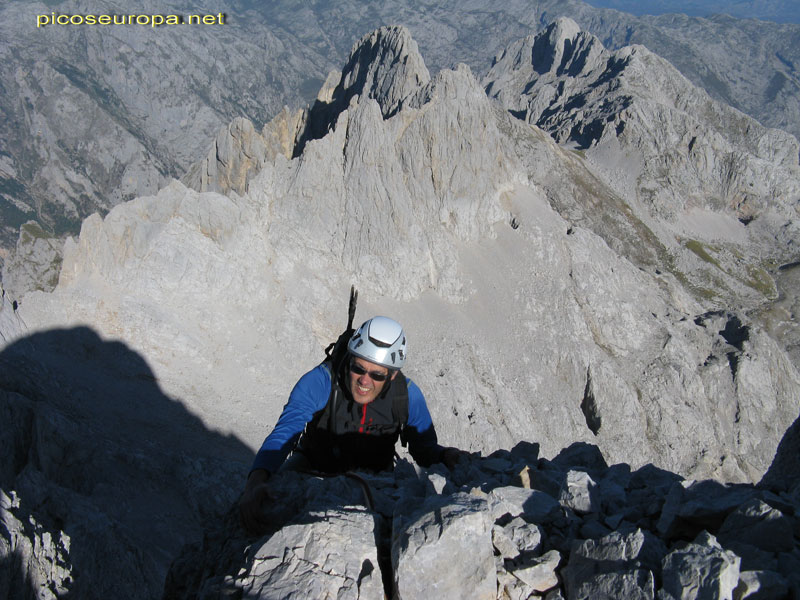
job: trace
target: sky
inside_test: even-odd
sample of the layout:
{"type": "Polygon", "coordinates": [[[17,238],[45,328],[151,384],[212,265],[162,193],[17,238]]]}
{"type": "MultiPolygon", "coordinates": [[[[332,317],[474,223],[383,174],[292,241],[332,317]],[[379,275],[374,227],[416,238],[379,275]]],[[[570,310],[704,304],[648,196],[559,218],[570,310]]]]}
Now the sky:
{"type": "Polygon", "coordinates": [[[713,14],[723,13],[740,18],[754,18],[779,22],[800,23],[800,0],[746,0],[736,1],[714,0],[584,0],[589,4],[597,7],[612,8],[637,15],[657,15],[667,13],[683,13],[692,16],[707,16],[713,14]]]}

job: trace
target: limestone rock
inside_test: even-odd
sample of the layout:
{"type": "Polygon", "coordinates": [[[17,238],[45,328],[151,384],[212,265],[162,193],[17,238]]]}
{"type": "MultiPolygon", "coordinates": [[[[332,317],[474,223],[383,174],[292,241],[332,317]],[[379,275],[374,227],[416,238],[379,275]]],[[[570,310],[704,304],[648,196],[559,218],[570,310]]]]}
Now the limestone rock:
{"type": "Polygon", "coordinates": [[[634,533],[624,534],[615,532],[596,540],[576,541],[573,545],[568,564],[562,572],[565,582],[568,598],[610,598],[619,597],[642,598],[653,598],[655,593],[654,572],[659,572],[661,559],[667,554],[667,548],[660,540],[651,534],[637,529],[634,533]]]}
{"type": "Polygon", "coordinates": [[[769,571],[744,571],[740,573],[739,582],[733,593],[734,600],[767,600],[777,598],[786,597],[788,590],[787,581],[777,573],[769,571]]]}
{"type": "Polygon", "coordinates": [[[595,512],[599,510],[599,497],[596,491],[596,484],[586,472],[575,470],[569,470],[566,474],[563,485],[559,494],[559,502],[580,514],[595,512]]]}
{"type": "Polygon", "coordinates": [[[734,554],[723,550],[711,535],[704,533],[693,542],[682,549],[675,549],[663,559],[663,593],[658,596],[664,598],[686,600],[695,599],[699,600],[710,599],[732,599],[734,591],[738,583],[740,559],[734,554]]]}
{"type": "Polygon", "coordinates": [[[245,596],[269,599],[328,597],[378,600],[383,597],[383,591],[374,536],[375,523],[373,515],[362,509],[341,509],[307,514],[312,524],[287,525],[263,543],[256,543],[251,547],[246,572],[243,577],[242,588],[245,596]]]}
{"type": "MultiPolygon", "coordinates": [[[[583,531],[598,515],[580,517],[561,514],[552,517],[531,507],[545,492],[502,486],[482,490],[492,478],[512,474],[517,466],[509,464],[505,472],[498,472],[500,451],[492,458],[468,457],[470,477],[461,476],[457,489],[429,495],[426,483],[442,466],[425,469],[402,461],[394,472],[323,477],[282,471],[270,480],[274,500],[265,504],[264,513],[271,530],[257,540],[244,535],[232,511],[218,528],[207,531],[203,544],[187,547],[172,568],[164,598],[172,600],[225,595],[286,596],[303,593],[374,594],[379,580],[386,595],[417,597],[423,588],[447,596],[527,598],[532,594],[555,598],[735,598],[789,589],[800,557],[797,543],[768,569],[741,569],[744,562],[730,547],[722,547],[708,531],[720,529],[718,516],[695,514],[697,527],[706,527],[691,543],[660,538],[655,519],[641,519],[646,528],[620,523],[618,530],[584,540],[583,531]],[[513,508],[500,509],[500,497],[530,509],[522,516],[512,516],[513,508]],[[379,511],[366,507],[380,493],[392,514],[384,519],[385,507],[379,511]]],[[[599,480],[616,477],[628,500],[639,502],[633,490],[649,495],[656,506],[667,475],[649,468],[653,486],[643,488],[638,476],[622,479],[623,465],[594,470],[599,480]]],[[[696,501],[707,492],[709,503],[719,502],[710,486],[697,486],[692,492],[696,501]]],[[[739,486],[761,499],[776,502],[774,494],[751,486],[739,486]]],[[[746,516],[759,506],[752,502],[737,511],[746,516]]],[[[562,462],[565,473],[582,467],[562,462]]]]}
{"type": "Polygon", "coordinates": [[[539,557],[533,558],[526,561],[522,564],[516,564],[509,569],[510,573],[530,587],[534,591],[539,593],[548,591],[558,585],[559,581],[556,571],[561,561],[561,554],[556,550],[552,550],[539,557]]]}
{"type": "Polygon", "coordinates": [[[232,191],[241,195],[246,192],[250,179],[262,169],[266,162],[273,160],[279,154],[290,159],[293,155],[297,134],[303,120],[303,111],[292,114],[285,106],[283,111],[266,124],[260,134],[255,131],[252,122],[242,117],[233,120],[228,126],[221,129],[206,158],[191,166],[182,180],[188,186],[200,192],[211,191],[227,194],[232,191]]]}
{"type": "Polygon", "coordinates": [[[790,551],[794,546],[794,534],[791,520],[780,512],[759,499],[753,499],[741,505],[726,518],[719,530],[717,537],[722,545],[727,540],[753,545],[767,552],[783,552],[790,551]]]}
{"type": "Polygon", "coordinates": [[[62,531],[49,531],[32,517],[26,519],[18,496],[12,491],[8,494],[0,488],[0,593],[5,598],[13,600],[33,597],[44,600],[53,600],[69,593],[73,583],[72,566],[69,559],[70,537],[62,531]]]}
{"type": "Polygon", "coordinates": [[[461,598],[468,597],[493,600],[496,596],[496,575],[492,552],[491,529],[486,502],[466,495],[457,494],[449,498],[431,497],[404,526],[398,530],[396,517],[392,545],[392,564],[395,578],[396,594],[397,598],[417,598],[433,589],[437,589],[437,595],[443,598],[461,598]],[[453,562],[452,557],[460,554],[461,560],[453,562]],[[460,549],[470,547],[469,553],[465,555],[460,549]]]}
{"type": "Polygon", "coordinates": [[[575,599],[605,599],[609,600],[620,598],[643,600],[649,600],[654,598],[654,591],[655,585],[652,572],[642,569],[632,569],[615,572],[601,573],[594,575],[587,580],[581,582],[569,591],[566,596],[568,600],[575,599]]]}
{"type": "Polygon", "coordinates": [[[658,524],[659,533],[669,538],[678,535],[691,537],[710,527],[716,529],[721,526],[728,515],[755,496],[755,490],[748,486],[736,485],[725,485],[711,480],[679,482],[673,485],[665,501],[658,524]]]}
{"type": "Polygon", "coordinates": [[[29,221],[21,226],[15,250],[10,259],[3,264],[2,273],[3,290],[14,300],[19,301],[30,291],[38,290],[49,292],[53,290],[57,284],[62,263],[63,240],[44,231],[39,224],[34,221],[29,221]]]}
{"type": "Polygon", "coordinates": [[[534,523],[542,523],[557,518],[561,514],[558,503],[553,497],[537,490],[526,490],[522,488],[510,486],[506,487],[499,487],[491,491],[489,495],[489,509],[495,519],[507,514],[513,518],[523,515],[534,523]]]}

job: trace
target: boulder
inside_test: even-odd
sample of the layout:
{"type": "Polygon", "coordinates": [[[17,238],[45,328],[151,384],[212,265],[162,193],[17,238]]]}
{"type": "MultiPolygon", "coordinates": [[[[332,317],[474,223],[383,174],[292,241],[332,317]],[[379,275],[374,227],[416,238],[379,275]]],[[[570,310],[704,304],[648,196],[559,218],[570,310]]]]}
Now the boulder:
{"type": "Polygon", "coordinates": [[[417,511],[407,516],[396,516],[391,549],[396,599],[420,598],[435,590],[437,598],[458,600],[467,597],[490,600],[496,598],[497,584],[491,533],[491,521],[486,501],[460,492],[449,497],[431,496],[417,511]],[[470,548],[465,554],[463,548],[470,548]]]}
{"type": "Polygon", "coordinates": [[[740,560],[738,556],[723,549],[712,535],[702,532],[695,541],[673,550],[664,557],[662,565],[662,588],[658,597],[664,600],[732,600],[734,591],[739,581],[740,560]]]}

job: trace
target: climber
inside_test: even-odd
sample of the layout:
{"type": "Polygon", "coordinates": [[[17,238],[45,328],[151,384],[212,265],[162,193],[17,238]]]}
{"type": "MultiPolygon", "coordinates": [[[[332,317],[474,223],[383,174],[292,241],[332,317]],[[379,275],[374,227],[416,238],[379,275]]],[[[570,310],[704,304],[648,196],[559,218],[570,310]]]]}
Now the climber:
{"type": "Polygon", "coordinates": [[[273,431],[266,438],[254,461],[239,505],[243,524],[251,531],[262,531],[261,503],[270,497],[267,481],[278,470],[316,471],[327,473],[341,473],[351,470],[378,471],[392,469],[396,443],[399,437],[417,463],[426,467],[441,461],[452,470],[464,453],[456,448],[440,446],[423,394],[417,386],[400,371],[405,363],[407,347],[405,335],[399,323],[386,317],[377,316],[367,321],[336,349],[319,365],[301,377],[293,389],[273,431]]]}

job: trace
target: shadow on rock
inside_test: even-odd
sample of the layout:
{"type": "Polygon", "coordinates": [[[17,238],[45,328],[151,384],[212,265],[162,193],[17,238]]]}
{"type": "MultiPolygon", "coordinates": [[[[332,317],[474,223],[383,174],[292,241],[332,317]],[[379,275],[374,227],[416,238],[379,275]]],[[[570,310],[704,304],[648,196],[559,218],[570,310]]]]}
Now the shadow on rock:
{"type": "Polygon", "coordinates": [[[787,430],[776,450],[776,454],[771,465],[759,483],[759,487],[766,487],[778,491],[788,491],[797,487],[800,480],[800,415],[787,430]]]}
{"type": "Polygon", "coordinates": [[[384,588],[392,584],[382,576],[390,572],[388,540],[390,520],[376,509],[376,500],[395,482],[391,474],[351,474],[325,477],[289,471],[280,472],[270,479],[270,488],[275,500],[264,502],[264,517],[271,527],[258,536],[246,531],[241,526],[237,507],[232,508],[218,526],[207,530],[202,543],[188,545],[172,565],[165,588],[164,598],[171,600],[201,598],[239,598],[244,597],[277,598],[298,597],[383,598],[384,588]]]}
{"type": "Polygon", "coordinates": [[[224,516],[239,492],[253,452],[236,438],[210,431],[177,400],[165,395],[145,360],[123,343],[104,341],[89,327],[45,331],[18,340],[0,352],[0,443],[5,457],[0,464],[0,505],[2,509],[0,589],[10,581],[8,598],[49,597],[93,598],[153,598],[161,595],[169,564],[187,542],[200,538],[205,527],[224,516]]]}
{"type": "Polygon", "coordinates": [[[384,598],[421,598],[435,588],[438,599],[558,597],[565,598],[682,598],[699,589],[713,590],[713,597],[785,597],[800,594],[800,554],[795,533],[800,531],[800,505],[794,497],[746,485],[684,480],[681,476],[648,464],[635,470],[623,463],[609,466],[597,446],[576,442],[551,460],[538,457],[538,444],[521,442],[511,450],[499,450],[484,458],[478,454],[463,458],[451,472],[441,464],[423,469],[401,458],[392,473],[358,474],[370,490],[366,496],[357,481],[344,476],[322,478],[283,472],[271,480],[275,500],[263,506],[273,530],[262,536],[247,536],[232,510],[223,526],[209,531],[203,543],[186,549],[170,573],[165,598],[259,598],[266,600],[291,597],[384,598]]]}

